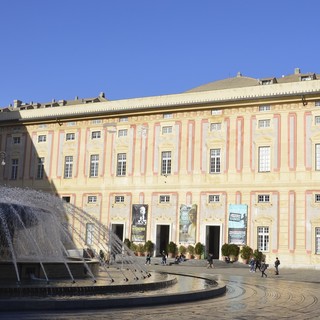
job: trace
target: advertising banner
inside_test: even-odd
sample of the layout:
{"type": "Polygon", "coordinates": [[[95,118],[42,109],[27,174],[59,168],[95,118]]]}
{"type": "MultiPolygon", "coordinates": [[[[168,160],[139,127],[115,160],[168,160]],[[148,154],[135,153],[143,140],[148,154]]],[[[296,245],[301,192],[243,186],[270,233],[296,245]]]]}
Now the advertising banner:
{"type": "Polygon", "coordinates": [[[240,204],[238,205],[231,205],[233,204],[229,205],[229,210],[228,233],[228,243],[233,244],[242,245],[246,245],[247,241],[247,227],[248,211],[248,207],[249,206],[240,204]]]}
{"type": "Polygon", "coordinates": [[[131,241],[138,242],[145,242],[146,240],[146,232],[148,213],[148,205],[144,204],[133,204],[132,207],[132,220],[131,237],[131,241]]]}
{"type": "Polygon", "coordinates": [[[180,206],[179,225],[179,242],[185,242],[187,243],[194,244],[196,240],[197,218],[197,205],[187,205],[183,204],[180,206]]]}

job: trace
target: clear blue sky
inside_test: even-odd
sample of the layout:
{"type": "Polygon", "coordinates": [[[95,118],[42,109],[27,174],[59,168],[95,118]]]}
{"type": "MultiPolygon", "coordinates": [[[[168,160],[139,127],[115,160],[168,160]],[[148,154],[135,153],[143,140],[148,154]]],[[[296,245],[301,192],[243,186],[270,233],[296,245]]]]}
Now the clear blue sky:
{"type": "Polygon", "coordinates": [[[267,1],[247,0],[164,0],[158,1],[140,0],[0,0],[0,107],[8,106],[15,98],[26,102],[47,102],[52,100],[93,97],[103,91],[110,100],[178,93],[209,82],[235,76],[239,70],[245,76],[259,78],[292,74],[295,67],[300,67],[302,72],[320,73],[320,59],[319,22],[320,0],[271,0],[267,1]]]}

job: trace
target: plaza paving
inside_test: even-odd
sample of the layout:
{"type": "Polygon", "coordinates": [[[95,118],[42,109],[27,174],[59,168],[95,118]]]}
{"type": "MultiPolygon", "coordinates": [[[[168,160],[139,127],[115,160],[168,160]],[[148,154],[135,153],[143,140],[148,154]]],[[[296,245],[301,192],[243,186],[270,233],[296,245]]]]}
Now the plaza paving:
{"type": "Polygon", "coordinates": [[[179,319],[183,320],[190,319],[320,319],[320,270],[291,269],[281,265],[279,276],[274,275],[273,268],[268,269],[268,278],[261,278],[261,272],[250,273],[248,267],[239,263],[227,264],[216,260],[214,269],[207,269],[204,261],[190,261],[179,265],[163,266],[156,264],[158,259],[153,259],[153,265],[149,266],[150,270],[192,274],[200,276],[213,275],[216,280],[227,285],[227,294],[212,299],[186,303],[172,304],[161,306],[150,306],[135,308],[99,310],[64,311],[14,312],[0,313],[0,319],[124,319],[158,319],[179,319]]]}

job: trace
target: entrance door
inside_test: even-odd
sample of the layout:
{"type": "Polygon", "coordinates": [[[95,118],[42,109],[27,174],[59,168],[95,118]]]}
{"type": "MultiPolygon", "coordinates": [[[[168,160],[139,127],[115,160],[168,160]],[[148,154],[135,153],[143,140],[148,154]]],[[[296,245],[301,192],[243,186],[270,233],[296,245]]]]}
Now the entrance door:
{"type": "Polygon", "coordinates": [[[220,249],[220,226],[206,226],[206,255],[210,254],[209,253],[213,254],[213,258],[215,259],[219,259],[220,249]]]}
{"type": "Polygon", "coordinates": [[[123,237],[124,225],[122,224],[112,224],[112,232],[116,234],[122,242],[124,240],[123,237]]]}
{"type": "Polygon", "coordinates": [[[167,251],[167,247],[169,242],[169,236],[170,226],[168,225],[157,225],[157,230],[156,249],[156,255],[160,255],[163,250],[167,251]]]}

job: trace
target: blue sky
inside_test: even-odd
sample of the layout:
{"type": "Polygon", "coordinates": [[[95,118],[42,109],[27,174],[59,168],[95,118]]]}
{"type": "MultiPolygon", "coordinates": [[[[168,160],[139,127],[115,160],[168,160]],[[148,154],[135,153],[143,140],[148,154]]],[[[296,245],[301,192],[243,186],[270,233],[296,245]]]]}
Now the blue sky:
{"type": "Polygon", "coordinates": [[[243,1],[233,0],[164,0],[158,1],[140,0],[0,0],[0,107],[8,106],[15,98],[27,102],[48,102],[52,100],[82,98],[98,96],[100,92],[105,92],[107,98],[112,100],[178,93],[209,82],[235,76],[239,70],[245,76],[260,78],[291,74],[297,66],[305,73],[310,72],[320,73],[319,58],[320,47],[319,36],[319,23],[320,1],[316,0],[297,1],[287,0],[271,0],[267,1],[247,0],[243,1]]]}

